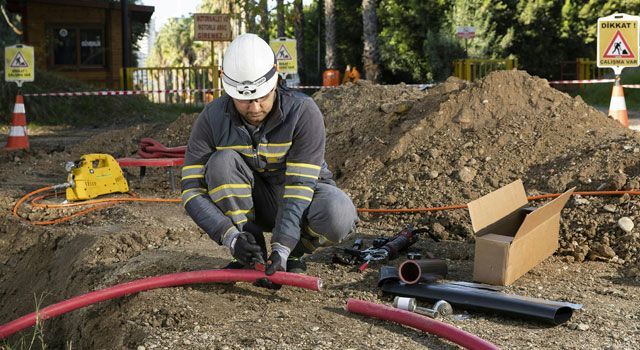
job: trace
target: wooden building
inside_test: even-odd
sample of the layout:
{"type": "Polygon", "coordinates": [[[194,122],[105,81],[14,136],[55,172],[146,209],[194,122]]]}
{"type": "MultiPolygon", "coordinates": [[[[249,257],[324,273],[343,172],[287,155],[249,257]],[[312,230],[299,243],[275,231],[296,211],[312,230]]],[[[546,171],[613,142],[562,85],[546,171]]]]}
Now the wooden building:
{"type": "MultiPolygon", "coordinates": [[[[100,0],[7,0],[7,8],[10,12],[22,14],[23,43],[33,46],[37,69],[59,72],[71,78],[84,81],[100,87],[115,88],[119,86],[122,63],[122,17],[120,1],[100,0]]],[[[129,4],[130,22],[148,23],[155,7],[129,4]]]]}

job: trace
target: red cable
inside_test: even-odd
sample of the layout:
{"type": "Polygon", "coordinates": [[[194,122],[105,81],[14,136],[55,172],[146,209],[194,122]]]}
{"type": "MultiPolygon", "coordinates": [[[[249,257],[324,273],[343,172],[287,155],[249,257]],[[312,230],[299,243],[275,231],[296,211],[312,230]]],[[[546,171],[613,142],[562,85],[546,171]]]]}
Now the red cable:
{"type": "Polygon", "coordinates": [[[494,350],[499,349],[497,346],[477,336],[445,323],[411,312],[375,303],[349,298],[346,307],[347,311],[371,317],[394,322],[421,330],[451,341],[467,349],[476,350],[494,350]]]}
{"type": "MultiPolygon", "coordinates": [[[[24,316],[0,326],[0,339],[3,339],[19,331],[34,325],[39,321],[48,319],[92,304],[138,292],[152,289],[190,284],[218,282],[254,282],[259,279],[267,277],[264,273],[256,270],[203,270],[197,271],[170,274],[140,279],[91,292],[51,305],[33,313],[24,316]]],[[[321,290],[322,282],[320,278],[312,276],[283,272],[277,272],[267,278],[273,283],[292,286],[317,291],[321,290]]]]}

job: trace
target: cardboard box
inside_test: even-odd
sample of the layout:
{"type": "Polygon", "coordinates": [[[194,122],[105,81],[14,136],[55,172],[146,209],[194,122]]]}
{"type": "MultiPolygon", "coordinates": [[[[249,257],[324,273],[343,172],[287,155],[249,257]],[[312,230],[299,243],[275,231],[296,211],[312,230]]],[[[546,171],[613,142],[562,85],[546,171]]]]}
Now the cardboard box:
{"type": "Polygon", "coordinates": [[[558,247],[560,213],[573,192],[574,187],[540,208],[530,208],[522,180],[518,180],[469,203],[468,208],[476,238],[473,281],[497,285],[509,285],[535,266],[554,253],[558,247]]]}

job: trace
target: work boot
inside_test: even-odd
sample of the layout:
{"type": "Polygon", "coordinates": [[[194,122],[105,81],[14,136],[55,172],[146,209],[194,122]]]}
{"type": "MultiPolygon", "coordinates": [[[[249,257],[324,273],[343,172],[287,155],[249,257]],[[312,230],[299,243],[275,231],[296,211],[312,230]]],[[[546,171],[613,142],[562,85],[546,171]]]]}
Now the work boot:
{"type": "Polygon", "coordinates": [[[223,269],[249,269],[250,267],[251,266],[246,265],[234,258],[234,259],[225,266],[224,265],[223,269]]]}
{"type": "Polygon", "coordinates": [[[303,260],[304,252],[304,247],[300,241],[296,246],[291,252],[287,260],[287,272],[302,274],[306,273],[307,267],[303,260]]]}
{"type": "Polygon", "coordinates": [[[302,257],[292,257],[290,256],[287,260],[287,272],[299,274],[303,274],[307,272],[307,267],[305,263],[302,259],[302,257]]]}

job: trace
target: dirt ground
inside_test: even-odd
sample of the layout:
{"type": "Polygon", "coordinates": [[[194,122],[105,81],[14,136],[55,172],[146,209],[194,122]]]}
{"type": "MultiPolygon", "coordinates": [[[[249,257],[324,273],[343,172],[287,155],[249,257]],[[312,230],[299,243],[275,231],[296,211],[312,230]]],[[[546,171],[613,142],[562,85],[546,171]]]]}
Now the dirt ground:
{"type": "MultiPolygon", "coordinates": [[[[495,72],[483,80],[472,84],[452,79],[424,92],[404,85],[376,86],[365,82],[316,93],[314,98],[325,115],[328,141],[326,157],[339,183],[361,208],[414,208],[467,203],[520,177],[529,194],[561,192],[575,185],[580,191],[640,189],[640,140],[635,132],[626,129],[582,101],[550,88],[546,81],[519,71],[495,72]]],[[[195,115],[182,115],[172,124],[88,129],[40,129],[30,132],[31,151],[18,153],[0,152],[0,212],[0,325],[56,302],[97,289],[149,276],[223,267],[229,255],[197,228],[179,204],[137,203],[103,209],[65,223],[51,226],[35,226],[23,220],[39,221],[58,217],[62,212],[22,207],[22,220],[11,216],[11,208],[21,196],[34,189],[66,181],[64,163],[90,152],[110,153],[117,157],[134,155],[140,137],[151,136],[171,147],[185,144],[195,115]]],[[[350,314],[343,309],[349,297],[389,304],[393,298],[377,291],[378,264],[360,274],[353,267],[331,264],[331,257],[339,248],[326,248],[308,257],[309,274],[323,278],[324,291],[312,292],[287,287],[275,292],[244,283],[197,285],[148,291],[84,308],[45,322],[40,330],[48,348],[117,349],[364,349],[457,348],[453,344],[410,328],[350,314]]],[[[560,349],[640,349],[640,269],[638,228],[624,231],[617,222],[625,216],[636,224],[640,217],[640,203],[635,195],[610,197],[573,197],[562,213],[559,251],[503,291],[516,294],[584,304],[565,325],[555,326],[483,312],[454,309],[454,316],[443,320],[505,348],[560,349]]],[[[422,239],[412,248],[447,260],[451,280],[472,281],[474,237],[466,209],[426,214],[364,214],[356,236],[341,244],[344,248],[360,236],[368,243],[379,235],[389,236],[410,224],[431,229],[442,241],[422,239]]],[[[131,168],[130,186],[139,196],[174,198],[165,170],[151,168],[142,182],[131,168]]],[[[29,342],[35,330],[27,329],[10,338],[4,347],[21,349],[20,340],[29,342]]],[[[404,258],[389,263],[397,266],[404,258]]]]}

